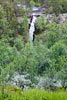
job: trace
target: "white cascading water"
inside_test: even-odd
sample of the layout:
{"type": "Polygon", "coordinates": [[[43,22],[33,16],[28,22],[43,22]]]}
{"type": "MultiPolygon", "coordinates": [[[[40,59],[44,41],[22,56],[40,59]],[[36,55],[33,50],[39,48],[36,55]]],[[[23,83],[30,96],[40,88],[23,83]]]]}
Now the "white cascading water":
{"type": "Polygon", "coordinates": [[[37,18],[35,17],[37,16],[33,16],[32,20],[29,31],[29,35],[31,43],[33,43],[33,35],[35,30],[35,26],[34,25],[37,18]]]}

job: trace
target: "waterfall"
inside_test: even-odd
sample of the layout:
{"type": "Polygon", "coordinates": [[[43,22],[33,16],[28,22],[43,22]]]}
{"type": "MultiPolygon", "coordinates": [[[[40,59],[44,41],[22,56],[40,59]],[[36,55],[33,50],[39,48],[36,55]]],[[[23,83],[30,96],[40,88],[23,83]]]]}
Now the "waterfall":
{"type": "Polygon", "coordinates": [[[32,20],[29,31],[29,35],[31,43],[33,42],[33,37],[35,29],[35,26],[34,25],[37,18],[35,17],[37,16],[33,16],[32,20]]]}

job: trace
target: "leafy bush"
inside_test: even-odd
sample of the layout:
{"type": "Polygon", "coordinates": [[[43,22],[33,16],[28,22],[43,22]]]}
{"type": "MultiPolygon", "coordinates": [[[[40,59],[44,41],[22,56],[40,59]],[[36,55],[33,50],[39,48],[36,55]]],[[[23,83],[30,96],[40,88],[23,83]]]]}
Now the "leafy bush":
{"type": "Polygon", "coordinates": [[[35,6],[35,2],[32,0],[30,1],[30,5],[31,7],[35,6]]]}
{"type": "Polygon", "coordinates": [[[35,32],[36,30],[36,34],[37,34],[43,31],[44,29],[45,31],[45,24],[46,26],[45,17],[46,16],[42,15],[37,19],[35,26],[36,28],[35,32]]]}
{"type": "Polygon", "coordinates": [[[21,31],[21,35],[25,36],[24,37],[24,41],[27,42],[28,40],[28,28],[29,30],[28,23],[28,19],[29,18],[25,17],[24,18],[22,21],[20,28],[21,31]]]}
{"type": "MultiPolygon", "coordinates": [[[[60,71],[62,75],[60,76],[65,76],[66,77],[66,74],[63,74],[67,72],[65,71],[63,72],[62,70],[67,68],[67,67],[64,66],[67,66],[66,60],[67,58],[67,50],[66,52],[67,46],[67,39],[66,41],[67,33],[66,35],[67,31],[66,27],[67,25],[65,24],[61,24],[61,25],[54,23],[50,24],[49,23],[46,27],[46,29],[44,33],[39,35],[39,36],[36,37],[36,38],[38,42],[41,41],[42,41],[44,47],[44,44],[48,49],[49,52],[48,53],[47,61],[49,65],[49,67],[46,67],[45,71],[44,69],[45,73],[44,71],[45,75],[47,72],[47,76],[51,77],[52,78],[59,77],[58,80],[60,79],[59,75],[60,71]],[[57,77],[56,75],[57,73],[57,77]],[[49,31],[46,31],[47,30],[49,31]]],[[[62,78],[64,79],[60,78],[62,79],[60,80],[65,81],[64,84],[65,84],[66,80],[66,78],[62,78]]]]}
{"type": "Polygon", "coordinates": [[[63,13],[67,12],[67,7],[66,9],[67,4],[66,0],[58,0],[60,1],[56,0],[49,0],[49,6],[50,4],[53,8],[53,11],[57,16],[59,13],[63,13]]]}

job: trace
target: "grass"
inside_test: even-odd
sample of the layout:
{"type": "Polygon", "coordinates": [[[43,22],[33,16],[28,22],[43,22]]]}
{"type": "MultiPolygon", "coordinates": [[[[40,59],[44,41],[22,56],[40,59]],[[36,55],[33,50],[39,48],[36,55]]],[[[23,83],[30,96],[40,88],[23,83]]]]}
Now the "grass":
{"type": "Polygon", "coordinates": [[[54,92],[48,91],[37,89],[33,89],[25,90],[23,93],[21,89],[17,89],[12,87],[8,87],[8,89],[6,86],[5,91],[5,93],[2,97],[1,91],[1,87],[0,90],[0,100],[67,100],[67,92],[61,91],[59,91],[57,92],[58,91],[54,92]]]}

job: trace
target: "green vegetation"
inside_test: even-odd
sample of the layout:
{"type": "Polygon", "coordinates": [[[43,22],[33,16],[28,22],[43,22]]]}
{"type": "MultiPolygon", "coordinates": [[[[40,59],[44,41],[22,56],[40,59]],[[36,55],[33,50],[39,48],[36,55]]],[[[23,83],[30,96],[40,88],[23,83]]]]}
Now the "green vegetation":
{"type": "Polygon", "coordinates": [[[2,99],[7,100],[67,100],[67,96],[66,92],[62,91],[63,92],[53,92],[55,93],[48,91],[36,89],[32,89],[22,92],[21,93],[21,89],[17,89],[12,87],[8,87],[5,89],[5,93],[3,97],[1,95],[1,91],[0,94],[0,100],[4,100],[2,99]]]}
{"type": "Polygon", "coordinates": [[[37,19],[35,27],[36,27],[36,33],[38,34],[45,30],[46,22],[44,15],[40,15],[42,16],[38,17],[38,19],[37,19]]]}
{"type": "MultiPolygon", "coordinates": [[[[0,100],[67,100],[66,90],[67,88],[67,22],[65,21],[64,23],[58,24],[58,17],[55,17],[62,13],[66,13],[67,11],[67,4],[65,0],[24,0],[25,2],[21,1],[23,2],[20,4],[25,4],[29,7],[28,9],[24,9],[23,6],[19,7],[16,5],[19,4],[19,1],[12,0],[8,1],[10,0],[4,1],[6,0],[0,0],[0,87],[0,100]],[[9,86],[7,86],[10,81],[11,80],[12,80],[15,74],[15,72],[19,72],[17,73],[21,74],[24,72],[28,73],[30,75],[28,76],[32,83],[31,84],[39,85],[37,83],[37,82],[36,78],[43,77],[43,79],[46,79],[47,77],[46,84],[46,86],[44,82],[44,86],[43,89],[39,90],[40,89],[31,89],[22,91],[21,89],[9,86]],[[30,43],[29,36],[29,27],[28,14],[33,12],[32,11],[31,8],[35,6],[41,7],[45,7],[45,10],[47,14],[52,13],[54,15],[53,20],[50,24],[49,22],[50,18],[46,19],[46,16],[42,15],[38,16],[38,19],[36,20],[35,27],[35,34],[34,32],[35,38],[33,44],[30,43]],[[61,86],[55,88],[55,86],[53,86],[53,83],[58,83],[56,82],[61,81],[61,86]],[[19,22],[17,19],[18,15],[21,16],[22,14],[22,20],[19,24],[19,22]],[[53,88],[54,92],[51,92],[52,88],[53,88]],[[47,86],[48,82],[49,84],[49,86],[47,86]]],[[[34,88],[35,87],[31,85],[31,87],[32,87],[34,88]]],[[[30,18],[31,20],[31,16],[30,14],[30,18]]]]}

